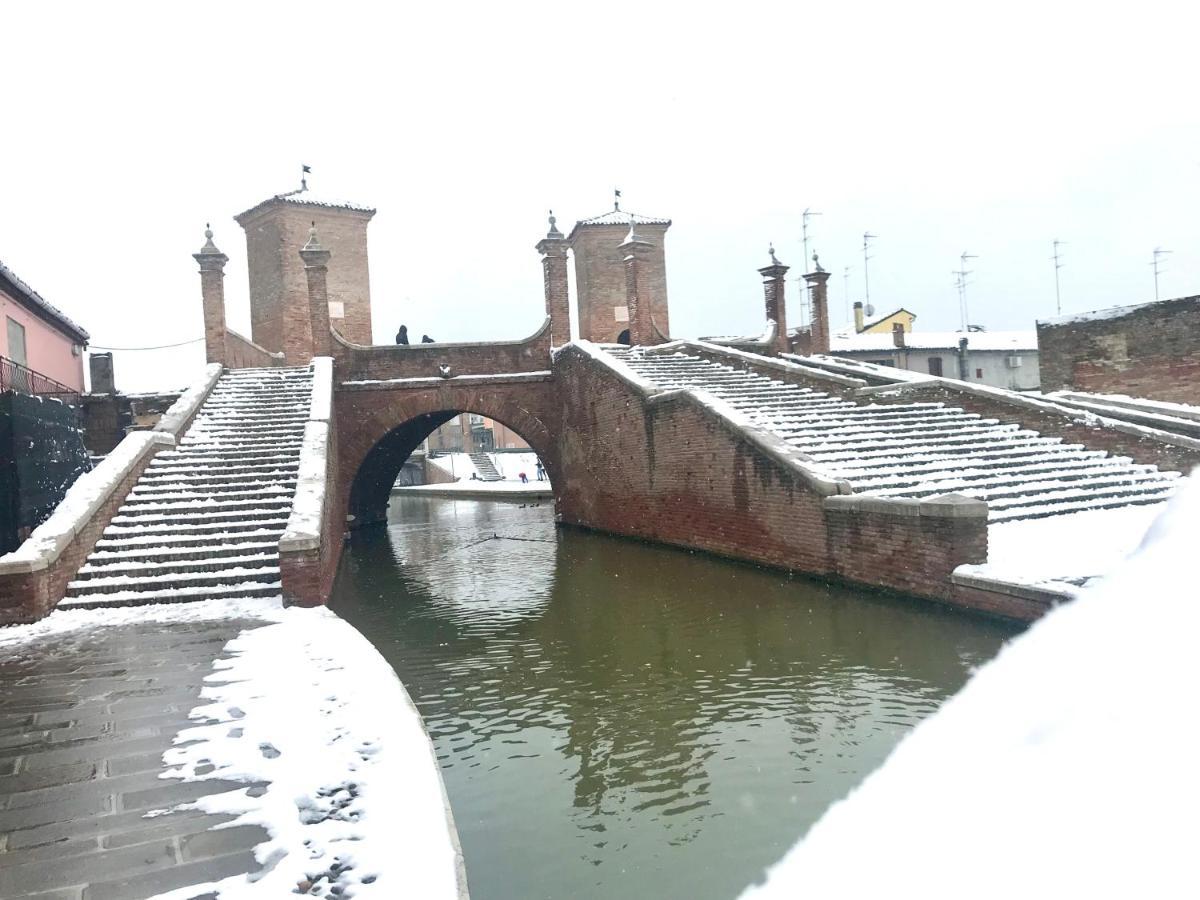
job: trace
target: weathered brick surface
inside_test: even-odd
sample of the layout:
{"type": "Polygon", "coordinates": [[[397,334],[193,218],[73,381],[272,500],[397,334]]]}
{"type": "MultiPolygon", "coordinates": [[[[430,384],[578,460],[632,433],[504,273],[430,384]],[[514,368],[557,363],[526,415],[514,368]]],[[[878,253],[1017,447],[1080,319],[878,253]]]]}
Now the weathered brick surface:
{"type": "Polygon", "coordinates": [[[280,568],[282,592],[286,603],[304,606],[322,605],[329,598],[340,557],[345,529],[345,512],[337,504],[338,453],[339,443],[336,429],[330,427],[326,461],[326,495],[321,526],[321,542],[319,548],[297,552],[280,550],[280,568]]]}
{"type": "Polygon", "coordinates": [[[1164,401],[1200,404],[1200,295],[1129,307],[1123,316],[1057,323],[1037,323],[1042,391],[1066,389],[1103,393],[1118,393],[1164,401]]]}
{"type": "Polygon", "coordinates": [[[226,351],[225,364],[229,369],[246,368],[256,368],[281,366],[285,363],[282,357],[274,356],[264,348],[257,345],[238,333],[230,329],[226,329],[226,351]]]}

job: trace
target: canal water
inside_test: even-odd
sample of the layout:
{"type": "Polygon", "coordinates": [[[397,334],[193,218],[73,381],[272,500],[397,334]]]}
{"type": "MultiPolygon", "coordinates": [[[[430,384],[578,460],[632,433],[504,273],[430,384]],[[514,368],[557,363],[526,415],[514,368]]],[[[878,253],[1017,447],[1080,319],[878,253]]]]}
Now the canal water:
{"type": "Polygon", "coordinates": [[[343,559],[332,606],[364,633],[393,665],[422,713],[435,744],[462,843],[472,900],[532,900],[536,898],[731,898],[756,879],[833,803],[880,763],[903,735],[963,684],[972,668],[994,656],[1012,628],[909,601],[858,592],[691,553],[555,526],[552,505],[393,496],[387,529],[356,536],[343,559]]]}

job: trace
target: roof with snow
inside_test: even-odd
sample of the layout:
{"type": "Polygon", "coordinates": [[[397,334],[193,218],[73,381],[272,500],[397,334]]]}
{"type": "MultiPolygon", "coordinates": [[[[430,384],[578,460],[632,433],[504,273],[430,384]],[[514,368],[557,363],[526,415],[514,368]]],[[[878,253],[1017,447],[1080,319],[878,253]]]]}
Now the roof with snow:
{"type": "MultiPolygon", "coordinates": [[[[904,349],[931,350],[957,350],[960,338],[967,338],[969,351],[1036,351],[1038,347],[1036,331],[932,332],[906,332],[904,349]]],[[[830,348],[831,353],[846,352],[884,352],[899,349],[895,346],[893,335],[886,333],[874,333],[847,334],[843,331],[831,335],[830,348]]]]}
{"type": "Polygon", "coordinates": [[[0,289],[35,315],[76,339],[77,343],[86,345],[90,338],[89,333],[50,303],[0,261],[0,289]]]}
{"type": "Polygon", "coordinates": [[[377,211],[374,207],[358,204],[343,200],[325,197],[305,187],[296,190],[275,195],[238,214],[233,218],[241,225],[242,220],[270,205],[278,202],[306,206],[313,206],[332,209],[343,209],[358,212],[373,214],[377,211]]]}
{"type": "Polygon", "coordinates": [[[572,239],[580,228],[594,226],[621,226],[628,227],[634,224],[639,225],[663,225],[668,226],[672,224],[669,218],[645,216],[616,208],[599,216],[578,220],[567,239],[572,239]]]}
{"type": "Polygon", "coordinates": [[[1189,305],[1200,303],[1200,295],[1175,298],[1152,301],[1145,303],[1114,307],[1047,319],[1038,319],[1037,324],[1043,326],[1057,326],[1119,318],[1154,307],[1160,307],[1174,304],[1189,305]]]}

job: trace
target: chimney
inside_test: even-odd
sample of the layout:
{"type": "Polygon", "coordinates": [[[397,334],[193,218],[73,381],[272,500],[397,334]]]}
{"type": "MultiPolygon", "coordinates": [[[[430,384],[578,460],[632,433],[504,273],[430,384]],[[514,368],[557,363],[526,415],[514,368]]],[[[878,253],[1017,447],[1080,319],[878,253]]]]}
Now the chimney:
{"type": "Polygon", "coordinates": [[[790,352],[787,329],[785,297],[785,275],[789,268],[777,260],[772,244],[769,249],[771,264],[758,270],[763,279],[766,320],[775,324],[775,335],[770,348],[776,354],[790,352]]]}
{"type": "Polygon", "coordinates": [[[968,338],[963,337],[958,340],[958,358],[959,380],[968,381],[970,372],[968,346],[968,338]]]}
{"type": "Polygon", "coordinates": [[[864,316],[863,303],[857,300],[853,305],[854,324],[856,333],[861,333],[864,329],[864,316]]]}
{"type": "Polygon", "coordinates": [[[636,233],[636,222],[631,218],[630,230],[619,248],[623,255],[626,279],[626,290],[630,344],[636,346],[656,343],[652,326],[652,299],[649,287],[649,266],[654,246],[636,233]]]}
{"type": "Polygon", "coordinates": [[[295,365],[310,361],[314,357],[331,355],[330,323],[327,286],[327,274],[328,264],[331,254],[319,244],[314,221],[309,231],[309,239],[299,252],[304,263],[308,288],[310,325],[311,329],[311,348],[308,360],[287,360],[289,364],[295,365]]]}
{"type": "Polygon", "coordinates": [[[814,271],[803,276],[809,285],[811,307],[810,322],[811,341],[810,352],[814,354],[828,354],[830,350],[830,340],[827,293],[827,285],[830,275],[819,264],[818,253],[813,253],[814,271]]]}
{"type": "Polygon", "coordinates": [[[203,317],[205,330],[206,362],[226,364],[226,327],[224,293],[223,289],[224,267],[229,258],[213,244],[213,232],[207,224],[204,234],[207,241],[199,252],[192,256],[199,263],[202,286],[203,317]]]}
{"type": "Polygon", "coordinates": [[[905,331],[902,323],[894,323],[892,327],[892,332],[893,342],[895,347],[901,349],[905,349],[905,331]]]}
{"type": "Polygon", "coordinates": [[[537,244],[536,248],[542,255],[546,313],[550,320],[550,342],[552,347],[565,345],[571,340],[567,263],[567,243],[565,237],[556,227],[556,219],[551,209],[549,217],[549,229],[546,237],[537,244]]]}

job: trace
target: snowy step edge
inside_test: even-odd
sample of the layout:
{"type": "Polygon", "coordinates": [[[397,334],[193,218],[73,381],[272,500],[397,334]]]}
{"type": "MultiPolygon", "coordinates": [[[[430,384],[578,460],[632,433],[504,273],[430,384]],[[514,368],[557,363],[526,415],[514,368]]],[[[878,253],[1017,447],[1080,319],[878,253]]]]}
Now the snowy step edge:
{"type": "Polygon", "coordinates": [[[1117,509],[1130,506],[1139,506],[1165,502],[1175,493],[1173,489],[1157,494],[1146,494],[1135,497],[1125,497],[1103,498],[1073,502],[1066,502],[1036,507],[1021,507],[1005,510],[989,511],[989,524],[1012,523],[1023,521],[1046,518],[1078,512],[1106,509],[1117,509]]]}
{"type": "MultiPolygon", "coordinates": [[[[869,469],[855,470],[843,469],[846,473],[842,477],[853,486],[875,484],[875,479],[939,477],[943,472],[960,470],[963,461],[960,453],[919,461],[913,460],[899,461],[893,466],[873,466],[869,469]]],[[[1123,457],[1108,457],[1105,451],[1082,450],[1071,452],[1049,452],[1030,455],[1010,455],[1001,450],[982,452],[976,455],[985,458],[987,465],[979,469],[990,471],[1028,465],[1043,465],[1056,461],[1065,464],[1076,464],[1084,461],[1109,459],[1130,461],[1123,457]]]]}
{"type": "Polygon", "coordinates": [[[282,504],[232,509],[186,509],[174,511],[127,511],[121,510],[112,518],[111,523],[118,526],[127,526],[133,524],[154,525],[176,523],[198,524],[209,523],[250,521],[281,516],[290,511],[291,501],[282,504]]]}
{"type": "Polygon", "coordinates": [[[279,565],[274,566],[234,567],[227,570],[208,573],[165,573],[157,575],[116,575],[109,577],[102,576],[70,581],[67,586],[67,596],[76,596],[80,593],[118,593],[124,590],[157,589],[164,587],[182,587],[217,586],[236,583],[263,583],[280,582],[279,565]]]}
{"type": "Polygon", "coordinates": [[[282,604],[281,583],[277,582],[273,584],[250,582],[241,584],[171,590],[129,591],[116,594],[86,594],[64,599],[57,604],[57,609],[74,609],[189,602],[212,600],[279,596],[282,604]]]}
{"type": "Polygon", "coordinates": [[[819,442],[809,439],[784,436],[786,442],[800,449],[815,460],[836,461],[843,457],[866,460],[897,454],[919,453],[924,451],[937,452],[957,447],[982,449],[987,447],[1020,446],[1045,443],[1048,447],[1061,439],[1050,438],[1018,428],[999,429],[973,436],[954,436],[938,439],[934,437],[918,436],[908,439],[894,438],[872,441],[839,441],[819,442]],[[873,448],[863,451],[863,445],[873,448]]]}
{"type": "MultiPolygon", "coordinates": [[[[946,476],[911,485],[911,492],[915,497],[920,491],[951,492],[967,486],[1008,483],[1031,477],[1048,476],[1066,481],[1114,472],[1137,471],[1156,471],[1155,467],[1147,465],[1122,465],[1117,459],[1109,457],[1095,460],[1069,461],[1062,463],[1032,463],[1027,465],[1001,466],[991,465],[981,468],[963,470],[956,467],[945,468],[946,476]]],[[[892,490],[891,496],[905,496],[909,494],[909,487],[901,487],[901,481],[894,476],[848,479],[857,492],[872,492],[876,490],[892,490]]],[[[902,484],[909,485],[912,479],[904,479],[902,484]]]]}
{"type": "Polygon", "coordinates": [[[130,564],[138,564],[161,559],[167,562],[201,561],[217,557],[224,559],[239,555],[256,557],[264,555],[277,556],[278,541],[253,541],[175,546],[164,544],[121,545],[121,549],[110,550],[106,549],[93,550],[80,573],[94,565],[99,566],[130,564]]]}
{"type": "Polygon", "coordinates": [[[1079,445],[1045,445],[1033,443],[1013,444],[968,448],[955,448],[951,451],[943,450],[936,453],[914,453],[906,455],[890,455],[880,458],[861,458],[857,456],[825,463],[830,472],[846,473],[847,478],[858,472],[871,472],[879,474],[906,471],[917,472],[919,467],[934,463],[954,462],[960,465],[978,467],[997,459],[1024,460],[1052,455],[1055,446],[1062,446],[1064,454],[1087,452],[1079,445]]]}
{"type": "Polygon", "coordinates": [[[111,536],[103,536],[97,541],[96,549],[105,553],[118,553],[137,550],[141,548],[169,548],[181,550],[214,548],[238,543],[243,540],[249,543],[269,542],[274,546],[278,546],[278,540],[284,531],[284,526],[266,528],[226,531],[185,532],[175,531],[158,532],[150,531],[133,531],[111,536]]]}
{"type": "Polygon", "coordinates": [[[1017,494],[999,498],[993,502],[989,502],[989,506],[998,512],[1028,507],[1043,506],[1061,502],[1072,502],[1085,500],[1140,496],[1146,494],[1164,492],[1173,493],[1178,487],[1168,480],[1162,479],[1126,485],[1100,486],[1093,488],[1089,486],[1056,490],[1034,491],[1027,495],[1017,494]]]}
{"type": "Polygon", "coordinates": [[[286,526],[287,517],[252,519],[241,521],[222,521],[202,523],[111,524],[104,531],[102,537],[108,539],[139,535],[164,535],[197,536],[218,533],[224,535],[233,535],[239,532],[254,532],[279,530],[280,535],[286,526]]]}

